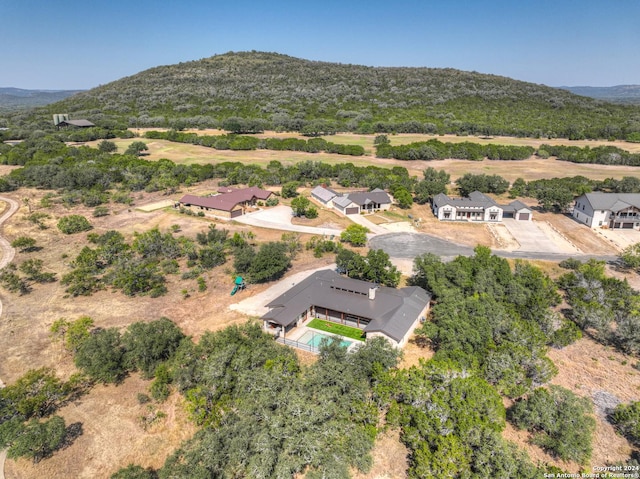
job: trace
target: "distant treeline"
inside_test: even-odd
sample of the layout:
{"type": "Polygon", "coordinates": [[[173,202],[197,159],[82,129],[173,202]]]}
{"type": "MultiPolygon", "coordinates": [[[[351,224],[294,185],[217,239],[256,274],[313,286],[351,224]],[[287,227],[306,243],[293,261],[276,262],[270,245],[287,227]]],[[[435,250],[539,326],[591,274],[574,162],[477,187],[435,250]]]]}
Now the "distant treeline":
{"type": "Polygon", "coordinates": [[[478,161],[487,158],[494,160],[524,160],[534,154],[535,149],[528,146],[499,145],[493,144],[484,145],[470,142],[452,143],[443,143],[436,139],[427,141],[410,143],[405,145],[392,146],[389,142],[376,145],[376,156],[380,158],[392,158],[402,160],[439,160],[448,158],[478,161]]]}
{"type": "Polygon", "coordinates": [[[264,149],[282,151],[299,151],[313,153],[324,152],[343,155],[360,156],[364,155],[364,147],[357,145],[349,145],[332,143],[320,138],[312,138],[308,140],[293,138],[278,139],[274,138],[262,139],[251,136],[230,134],[213,136],[201,135],[170,130],[165,132],[151,131],[145,133],[145,137],[151,139],[162,139],[176,142],[194,144],[214,148],[220,150],[249,150],[264,149]]]}
{"type": "Polygon", "coordinates": [[[554,146],[543,144],[538,149],[538,156],[543,157],[554,156],[559,160],[577,163],[587,163],[613,165],[617,165],[640,166],[640,154],[635,154],[613,146],[598,146],[592,148],[588,146],[582,148],[575,146],[554,146]]]}

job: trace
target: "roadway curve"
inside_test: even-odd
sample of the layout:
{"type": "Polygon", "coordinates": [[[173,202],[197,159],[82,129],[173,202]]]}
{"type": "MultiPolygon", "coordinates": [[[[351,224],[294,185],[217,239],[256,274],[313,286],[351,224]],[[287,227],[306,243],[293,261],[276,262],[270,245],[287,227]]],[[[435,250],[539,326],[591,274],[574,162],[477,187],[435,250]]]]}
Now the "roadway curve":
{"type": "MultiPolygon", "coordinates": [[[[412,259],[425,253],[432,253],[446,260],[450,260],[457,256],[472,256],[474,252],[472,247],[461,245],[423,233],[390,233],[372,237],[369,241],[369,246],[374,249],[382,249],[392,258],[412,259]]],[[[499,257],[530,260],[545,260],[558,262],[568,258],[575,258],[583,261],[593,258],[608,261],[615,261],[618,257],[614,255],[596,255],[569,253],[553,253],[526,251],[508,251],[495,249],[491,252],[499,257]]]]}
{"type": "MultiPolygon", "coordinates": [[[[0,235],[0,250],[2,257],[0,260],[0,269],[4,268],[12,261],[15,255],[15,250],[5,238],[0,235]]],[[[0,196],[0,200],[5,202],[9,205],[9,209],[0,217],[0,227],[19,209],[19,203],[12,199],[0,196]]],[[[2,450],[0,453],[0,479],[5,479],[4,470],[4,464],[6,457],[7,450],[2,450]]],[[[0,300],[0,319],[2,314],[2,303],[0,300]]],[[[0,387],[4,387],[4,384],[0,378],[0,387]]]]}

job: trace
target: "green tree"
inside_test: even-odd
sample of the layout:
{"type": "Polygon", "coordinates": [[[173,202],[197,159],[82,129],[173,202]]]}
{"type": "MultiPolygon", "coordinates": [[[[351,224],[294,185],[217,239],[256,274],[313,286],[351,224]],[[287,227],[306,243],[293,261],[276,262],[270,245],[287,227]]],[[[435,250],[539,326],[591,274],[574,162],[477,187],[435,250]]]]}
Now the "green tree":
{"type": "Polygon", "coordinates": [[[307,210],[311,204],[310,200],[306,197],[302,196],[298,196],[291,201],[291,206],[293,211],[293,215],[297,217],[304,216],[307,210]]]}
{"type": "Polygon", "coordinates": [[[74,358],[75,365],[82,370],[94,380],[105,383],[110,383],[117,382],[124,378],[126,370],[123,364],[124,350],[121,341],[121,336],[116,328],[94,331],[86,340],[81,343],[74,358]]]}
{"type": "Polygon", "coordinates": [[[394,198],[398,204],[399,207],[403,209],[407,209],[411,207],[413,203],[413,199],[411,193],[405,188],[399,188],[394,191],[394,198]]]}
{"type": "Polygon", "coordinates": [[[628,438],[635,446],[640,445],[640,401],[634,401],[628,404],[619,404],[614,410],[610,417],[617,430],[624,436],[628,438]]]}
{"type": "Polygon", "coordinates": [[[583,464],[587,463],[591,455],[592,449],[592,436],[595,429],[595,421],[592,416],[593,408],[590,400],[578,396],[563,387],[551,385],[549,389],[537,388],[528,398],[517,401],[509,410],[509,419],[517,428],[526,429],[533,433],[532,442],[542,447],[549,452],[566,461],[570,460],[583,464]]]}
{"type": "Polygon", "coordinates": [[[36,250],[36,239],[26,236],[20,236],[11,242],[11,246],[15,248],[19,248],[21,252],[31,252],[36,250]]]}
{"type": "Polygon", "coordinates": [[[363,226],[356,224],[349,225],[342,233],[340,237],[341,241],[348,243],[354,246],[363,246],[366,244],[367,240],[366,234],[369,232],[369,229],[363,226]]]}
{"type": "Polygon", "coordinates": [[[65,234],[74,234],[80,232],[87,231],[92,229],[92,225],[84,216],[80,215],[69,215],[61,217],[57,224],[58,229],[65,234]]]}
{"type": "Polygon", "coordinates": [[[281,242],[269,242],[261,245],[258,251],[255,255],[248,271],[248,278],[250,282],[259,283],[277,280],[282,277],[291,265],[291,262],[287,245],[281,242]]]}
{"type": "Polygon", "coordinates": [[[431,201],[434,196],[438,194],[447,192],[447,186],[450,181],[450,175],[443,170],[436,170],[435,168],[429,167],[423,173],[424,178],[415,185],[415,201],[419,204],[424,204],[431,201]]]}
{"type": "Polygon", "coordinates": [[[99,143],[98,144],[98,150],[105,153],[112,153],[117,151],[117,146],[114,142],[106,140],[104,140],[99,143]]]}
{"type": "Polygon", "coordinates": [[[293,198],[297,196],[298,196],[297,190],[299,185],[299,183],[295,181],[291,181],[286,183],[282,186],[281,192],[281,196],[284,198],[293,198]]]}
{"type": "Polygon", "coordinates": [[[158,365],[172,356],[185,336],[171,320],[163,317],[158,320],[147,323],[137,322],[130,325],[122,337],[122,345],[124,349],[123,363],[128,370],[140,370],[146,378],[152,378],[158,365]]]}
{"type": "Polygon", "coordinates": [[[640,269],[640,243],[635,243],[625,248],[620,256],[620,259],[625,267],[636,270],[640,269]]]}
{"type": "Polygon", "coordinates": [[[60,338],[64,343],[65,348],[69,351],[75,354],[78,350],[83,342],[90,337],[90,331],[94,324],[93,319],[88,316],[81,316],[81,317],[71,322],[64,318],[61,318],[55,321],[50,328],[50,332],[54,338],[60,338]]]}
{"type": "Polygon", "coordinates": [[[144,142],[140,141],[133,141],[125,151],[125,155],[141,156],[142,155],[144,151],[148,151],[148,147],[144,142]]]}
{"type": "Polygon", "coordinates": [[[49,456],[63,445],[67,435],[67,431],[64,419],[59,416],[55,416],[49,420],[42,423],[35,418],[29,422],[21,433],[10,446],[7,453],[7,457],[14,459],[20,457],[26,457],[31,458],[35,464],[49,456]]]}
{"type": "Polygon", "coordinates": [[[129,464],[126,468],[122,468],[117,472],[111,475],[111,479],[157,479],[158,477],[157,473],[153,469],[149,468],[146,469],[142,467],[137,465],[129,464]]]}

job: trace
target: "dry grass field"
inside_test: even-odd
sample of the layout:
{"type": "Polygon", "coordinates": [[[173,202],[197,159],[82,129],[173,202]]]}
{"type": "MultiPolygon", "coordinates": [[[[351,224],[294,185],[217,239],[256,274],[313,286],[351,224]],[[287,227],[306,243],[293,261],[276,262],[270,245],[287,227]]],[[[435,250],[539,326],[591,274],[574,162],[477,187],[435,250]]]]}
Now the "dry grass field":
{"type": "MultiPolygon", "coordinates": [[[[244,151],[217,150],[201,146],[170,142],[165,140],[143,140],[149,148],[147,159],[154,160],[164,158],[180,163],[190,164],[197,163],[212,163],[226,161],[235,161],[264,165],[275,159],[286,165],[308,160],[321,161],[333,164],[349,162],[359,166],[373,165],[390,167],[399,166],[407,168],[411,175],[422,176],[422,171],[429,167],[446,170],[451,176],[452,181],[467,173],[499,174],[512,182],[519,176],[527,180],[580,175],[599,180],[610,177],[615,178],[638,174],[638,167],[570,163],[553,159],[541,159],[534,157],[526,160],[509,162],[490,160],[477,161],[455,160],[417,161],[405,161],[375,158],[373,146],[374,135],[341,134],[324,138],[335,143],[358,144],[365,147],[366,156],[354,157],[323,153],[310,153],[266,150],[244,151]]],[[[539,146],[543,144],[564,144],[574,146],[596,146],[601,145],[616,146],[632,152],[640,152],[640,144],[622,142],[550,140],[523,138],[498,137],[490,139],[475,137],[440,136],[399,134],[388,136],[393,144],[401,144],[437,138],[441,141],[452,142],[472,141],[470,142],[539,146]]],[[[292,133],[284,133],[266,132],[258,137],[300,137],[292,133]]],[[[136,139],[116,140],[119,152],[123,152],[136,139]]],[[[196,132],[202,134],[223,134],[218,130],[205,130],[196,132]]],[[[95,146],[98,142],[86,143],[95,146]]]]}
{"type": "MultiPolygon", "coordinates": [[[[129,298],[118,292],[102,291],[90,297],[68,298],[59,282],[35,286],[31,294],[19,296],[0,290],[4,309],[0,322],[0,379],[11,384],[29,368],[52,367],[65,379],[75,370],[71,360],[49,336],[49,327],[58,318],[74,319],[84,314],[93,317],[96,326],[123,328],[135,321],[149,321],[165,316],[175,321],[185,333],[197,339],[207,330],[216,330],[248,320],[227,307],[243,297],[229,295],[234,284],[230,263],[204,274],[208,289],[198,293],[196,280],[184,281],[177,275],[167,275],[169,294],[159,298],[129,298]],[[185,299],[180,291],[187,287],[190,297],[185,299]]],[[[152,403],[153,410],[137,403],[136,396],[147,389],[149,383],[134,374],[118,386],[97,386],[87,395],[60,410],[68,423],[82,421],[84,433],[73,445],[35,466],[26,460],[6,461],[7,479],[105,477],[131,462],[159,468],[169,453],[194,432],[177,394],[161,405],[152,403]],[[155,415],[162,412],[152,425],[144,428],[142,418],[155,415]]],[[[148,160],[167,158],[182,164],[235,161],[265,165],[273,159],[286,164],[309,160],[336,163],[350,162],[357,165],[402,166],[418,177],[429,166],[448,171],[453,180],[466,173],[498,174],[512,181],[521,176],[527,180],[577,175],[600,179],[638,174],[634,167],[577,164],[534,158],[517,162],[443,160],[431,162],[411,162],[377,159],[373,156],[373,135],[334,135],[328,141],[363,145],[369,156],[360,157],[269,151],[231,152],[158,140],[144,140],[150,148],[148,160]]],[[[166,232],[172,225],[179,225],[178,235],[192,237],[212,224],[212,219],[181,215],[170,207],[145,212],[138,208],[169,199],[161,194],[135,193],[133,206],[110,205],[111,215],[94,219],[91,208],[77,207],[69,210],[59,203],[43,210],[38,204],[45,192],[37,190],[22,190],[6,195],[20,201],[27,197],[33,211],[45,212],[52,217],[44,220],[48,228],[43,230],[27,220],[28,208],[24,204],[2,229],[9,242],[22,234],[35,238],[42,250],[36,253],[16,253],[16,265],[34,255],[44,260],[45,270],[57,273],[58,279],[70,269],[69,264],[86,243],[86,234],[66,236],[55,228],[58,217],[68,214],[83,214],[89,218],[98,234],[116,228],[130,240],[134,233],[157,227],[166,232]]],[[[623,401],[640,400],[640,373],[630,366],[633,361],[586,338],[562,350],[552,350],[549,354],[561,372],[553,381],[587,397],[604,390],[623,401]]],[[[421,219],[416,229],[469,246],[480,244],[499,249],[501,242],[484,224],[442,223],[434,219],[428,205],[415,205],[409,210],[394,209],[374,221],[412,221],[407,215],[421,219]]],[[[378,438],[374,451],[374,469],[367,475],[355,475],[359,479],[405,477],[407,451],[398,440],[398,431],[388,430],[378,438]]],[[[609,243],[565,216],[535,213],[537,221],[547,221],[584,252],[603,254],[612,252],[609,243]]],[[[606,461],[627,459],[632,448],[627,441],[616,435],[608,423],[599,415],[591,465],[603,465],[606,461]]],[[[282,232],[246,226],[233,222],[215,222],[232,233],[254,231],[258,241],[280,240],[282,232]]],[[[346,227],[350,220],[319,207],[320,216],[314,220],[297,219],[298,225],[346,227]]],[[[534,460],[555,461],[538,448],[527,444],[527,434],[508,427],[503,435],[526,449],[534,460]]],[[[436,137],[442,141],[474,141],[535,146],[557,140],[501,138],[486,140],[469,137],[436,137]]],[[[434,352],[411,341],[405,349],[402,367],[409,367],[431,357],[434,352]]],[[[294,273],[323,265],[327,260],[313,258],[312,252],[302,251],[290,272],[294,273]]],[[[204,194],[216,191],[215,180],[183,189],[175,198],[185,193],[204,194]]],[[[563,142],[578,146],[607,144],[638,152],[640,145],[610,142],[563,142]]],[[[428,140],[427,135],[390,135],[393,144],[428,140]]],[[[553,263],[535,262],[554,278],[565,272],[553,263]]],[[[252,285],[239,295],[249,295],[263,291],[268,285],[252,285]]],[[[317,357],[299,351],[298,356],[303,364],[312,364],[317,357]]],[[[120,153],[135,140],[116,140],[120,153]]],[[[290,137],[296,135],[265,133],[263,137],[290,137]]],[[[558,464],[569,471],[578,471],[575,464],[558,464]]],[[[640,287],[637,276],[628,278],[634,287],[640,287]]],[[[0,166],[0,175],[17,167],[0,166]]],[[[301,234],[303,244],[310,237],[301,234]]]]}

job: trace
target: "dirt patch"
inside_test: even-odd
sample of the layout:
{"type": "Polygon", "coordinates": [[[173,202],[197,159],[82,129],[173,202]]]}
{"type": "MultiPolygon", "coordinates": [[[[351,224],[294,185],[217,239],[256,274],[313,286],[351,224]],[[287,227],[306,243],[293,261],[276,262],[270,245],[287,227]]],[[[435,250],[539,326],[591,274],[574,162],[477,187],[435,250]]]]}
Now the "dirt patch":
{"type": "MultiPolygon", "coordinates": [[[[558,367],[559,373],[551,383],[562,386],[581,396],[586,397],[596,403],[603,393],[613,396],[622,402],[636,401],[640,399],[640,372],[631,366],[637,360],[587,338],[583,339],[560,350],[552,349],[548,355],[558,367]]],[[[596,414],[597,427],[594,437],[594,448],[591,461],[593,467],[628,459],[633,449],[627,440],[615,433],[613,426],[607,422],[602,414],[596,414]]]]}
{"type": "Polygon", "coordinates": [[[408,461],[408,449],[404,446],[400,440],[400,433],[399,429],[391,428],[386,428],[376,439],[372,453],[373,459],[373,467],[369,473],[363,474],[353,470],[353,479],[402,479],[407,477],[408,461]]]}
{"type": "Polygon", "coordinates": [[[549,224],[569,242],[576,246],[579,250],[586,254],[604,255],[613,254],[617,254],[617,250],[615,246],[586,225],[579,223],[566,214],[546,213],[535,212],[536,218],[539,222],[545,222],[549,224]]]}
{"type": "Polygon", "coordinates": [[[517,250],[521,246],[518,242],[509,231],[503,224],[489,223],[485,225],[494,238],[497,244],[498,249],[509,251],[517,250]]]}
{"type": "Polygon", "coordinates": [[[413,335],[412,336],[403,350],[403,356],[399,368],[403,369],[407,369],[413,366],[418,366],[421,360],[429,360],[434,356],[435,352],[428,344],[423,344],[417,340],[417,336],[413,335]]]}
{"type": "Polygon", "coordinates": [[[168,200],[164,200],[157,202],[139,206],[136,208],[144,212],[150,212],[156,210],[174,206],[175,202],[172,200],[166,199],[168,200]]]}
{"type": "Polygon", "coordinates": [[[83,434],[69,447],[55,453],[52,457],[37,464],[25,459],[6,461],[6,476],[13,479],[50,478],[85,478],[108,477],[120,468],[132,463],[147,467],[160,468],[167,456],[195,433],[195,427],[188,420],[181,397],[175,393],[163,404],[149,403],[141,405],[137,400],[137,393],[146,393],[149,383],[135,374],[118,386],[96,386],[90,393],[79,400],[61,409],[59,413],[68,425],[78,422],[82,424],[83,434]]]}

